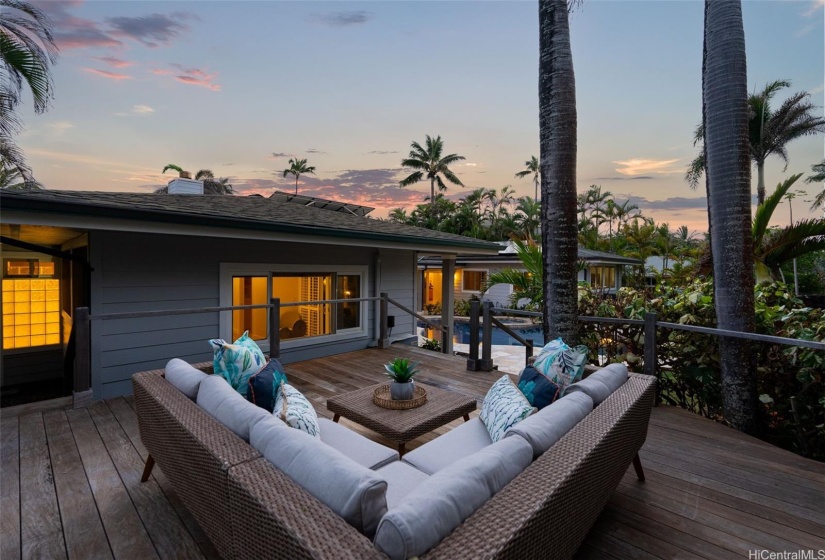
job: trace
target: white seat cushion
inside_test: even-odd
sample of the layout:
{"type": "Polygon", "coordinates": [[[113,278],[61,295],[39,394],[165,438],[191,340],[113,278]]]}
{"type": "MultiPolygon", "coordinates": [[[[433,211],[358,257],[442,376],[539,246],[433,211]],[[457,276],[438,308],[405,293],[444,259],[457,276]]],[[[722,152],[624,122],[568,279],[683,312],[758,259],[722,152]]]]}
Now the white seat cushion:
{"type": "Polygon", "coordinates": [[[532,446],[534,457],[538,457],[550,448],[579,422],[593,410],[593,401],[585,392],[574,392],[558,400],[514,426],[505,434],[505,438],[517,435],[525,439],[532,446]]]}
{"type": "Polygon", "coordinates": [[[355,528],[370,538],[374,535],[378,523],[387,510],[386,493],[388,483],[375,472],[357,463],[343,454],[303,431],[284,427],[283,423],[272,415],[271,420],[259,423],[252,429],[250,442],[264,457],[296,483],[318,499],[355,528]]]}
{"type": "Polygon", "coordinates": [[[209,375],[200,384],[197,396],[197,404],[205,411],[245,441],[249,441],[250,431],[255,424],[271,416],[266,410],[253,404],[231,387],[225,379],[217,375],[209,375]]]}
{"type": "Polygon", "coordinates": [[[197,398],[198,391],[200,384],[208,375],[192,366],[183,360],[175,358],[167,363],[165,370],[165,379],[192,400],[197,398]]]}
{"type": "Polygon", "coordinates": [[[602,402],[627,381],[628,377],[627,367],[623,364],[619,363],[614,363],[594,372],[584,379],[567,387],[565,395],[577,392],[583,392],[590,396],[595,406],[599,405],[602,402]]]}
{"type": "Polygon", "coordinates": [[[321,441],[342,453],[365,467],[375,470],[400,458],[397,451],[373,441],[354,431],[326,418],[318,418],[321,441]]]}
{"type": "Polygon", "coordinates": [[[393,560],[403,560],[413,556],[421,555],[436,545],[521,472],[531,463],[533,455],[531,446],[523,438],[511,437],[499,441],[439,471],[420,484],[381,519],[373,543],[393,560]]]}
{"type": "Polygon", "coordinates": [[[403,461],[423,472],[430,475],[492,444],[492,440],[484,423],[478,418],[473,418],[431,441],[404,455],[403,461]]]}
{"type": "Polygon", "coordinates": [[[401,461],[394,461],[376,470],[377,474],[387,481],[388,486],[386,496],[388,510],[391,510],[400,504],[406,496],[418,486],[429,478],[428,475],[409,465],[401,461]]]}

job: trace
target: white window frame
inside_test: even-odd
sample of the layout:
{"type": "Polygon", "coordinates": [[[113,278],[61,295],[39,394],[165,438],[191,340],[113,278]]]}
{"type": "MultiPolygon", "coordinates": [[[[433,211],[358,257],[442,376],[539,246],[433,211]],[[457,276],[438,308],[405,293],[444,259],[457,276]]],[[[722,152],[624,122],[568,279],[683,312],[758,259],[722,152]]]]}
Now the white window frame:
{"type": "MultiPolygon", "coordinates": [[[[252,263],[221,263],[219,275],[220,297],[220,307],[232,307],[232,278],[238,276],[267,276],[267,294],[272,294],[272,275],[295,273],[320,274],[355,275],[360,277],[362,299],[370,293],[369,274],[369,266],[345,265],[308,265],[252,263]]],[[[281,348],[285,350],[319,345],[364,337],[368,336],[369,308],[367,300],[360,303],[361,319],[360,327],[339,330],[334,334],[292,339],[281,340],[281,348]]],[[[219,319],[219,330],[221,338],[229,341],[232,336],[232,311],[221,311],[219,319]]],[[[256,341],[264,352],[269,352],[269,338],[264,340],[256,341]]],[[[268,334],[271,326],[267,324],[268,334]]]]}
{"type": "Polygon", "coordinates": [[[481,294],[482,290],[475,290],[467,289],[465,283],[465,272],[479,272],[485,274],[486,276],[484,280],[482,280],[482,285],[489,279],[490,273],[488,269],[468,268],[470,269],[464,268],[466,269],[462,269],[462,276],[461,285],[463,293],[481,294]]]}

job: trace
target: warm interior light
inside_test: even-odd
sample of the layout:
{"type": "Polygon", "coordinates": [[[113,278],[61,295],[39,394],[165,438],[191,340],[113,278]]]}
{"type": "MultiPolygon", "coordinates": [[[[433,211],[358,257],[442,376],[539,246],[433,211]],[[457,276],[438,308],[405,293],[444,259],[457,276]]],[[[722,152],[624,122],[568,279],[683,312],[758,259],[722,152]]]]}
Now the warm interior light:
{"type": "MultiPolygon", "coordinates": [[[[3,349],[23,348],[56,344],[60,344],[60,279],[3,279],[2,284],[3,303],[2,307],[3,349]]],[[[42,268],[40,273],[45,273],[42,268]]]]}

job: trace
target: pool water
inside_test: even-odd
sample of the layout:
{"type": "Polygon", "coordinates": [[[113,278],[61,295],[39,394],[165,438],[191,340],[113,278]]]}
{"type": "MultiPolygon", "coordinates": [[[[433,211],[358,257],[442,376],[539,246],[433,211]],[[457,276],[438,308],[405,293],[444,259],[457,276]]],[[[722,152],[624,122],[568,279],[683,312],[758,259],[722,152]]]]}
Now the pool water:
{"type": "MultiPolygon", "coordinates": [[[[520,326],[509,327],[520,336],[526,339],[533,339],[534,346],[542,346],[544,339],[542,327],[537,325],[520,326]]],[[[454,325],[453,343],[466,344],[470,344],[470,328],[469,323],[456,321],[454,325]]],[[[501,329],[494,325],[492,331],[492,345],[507,345],[520,346],[521,344],[501,329]]],[[[419,322],[417,326],[423,329],[422,335],[427,338],[440,340],[440,332],[430,328],[424,322],[419,322]]],[[[479,326],[479,341],[481,340],[482,332],[482,328],[479,326]]]]}

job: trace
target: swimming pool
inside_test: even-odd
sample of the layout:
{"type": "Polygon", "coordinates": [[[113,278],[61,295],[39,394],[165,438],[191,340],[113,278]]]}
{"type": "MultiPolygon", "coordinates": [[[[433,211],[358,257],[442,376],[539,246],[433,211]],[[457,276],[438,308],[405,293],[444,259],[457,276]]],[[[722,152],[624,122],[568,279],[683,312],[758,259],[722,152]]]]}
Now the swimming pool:
{"type": "MultiPolygon", "coordinates": [[[[541,346],[544,340],[543,331],[540,325],[525,324],[510,327],[514,332],[526,339],[533,339],[535,346],[541,346]]],[[[462,321],[456,319],[454,326],[453,343],[466,344],[470,344],[470,328],[469,324],[466,320],[462,321]]],[[[492,345],[507,345],[520,346],[521,344],[505,332],[493,324],[492,335],[492,345]]],[[[418,322],[417,326],[423,330],[421,334],[427,338],[441,340],[441,333],[429,327],[426,323],[418,322]]],[[[482,332],[481,326],[479,329],[479,340],[481,340],[482,332]]],[[[433,321],[439,324],[440,321],[433,321]]]]}

